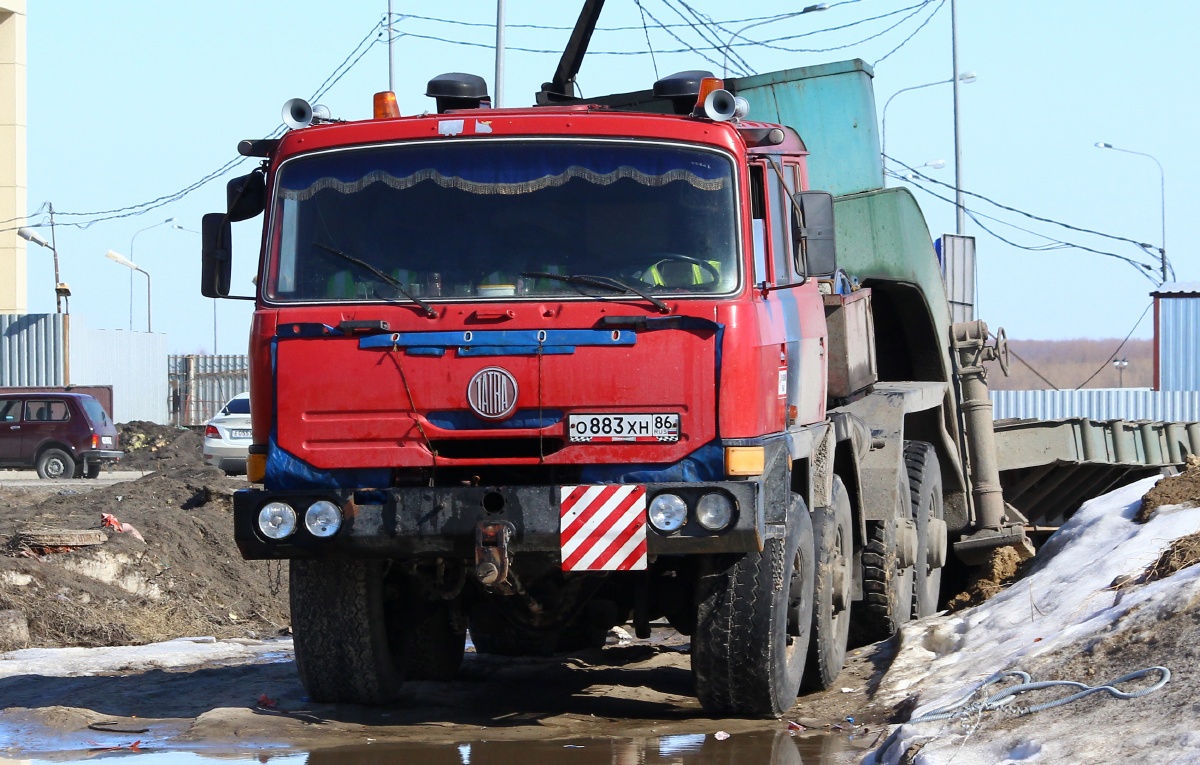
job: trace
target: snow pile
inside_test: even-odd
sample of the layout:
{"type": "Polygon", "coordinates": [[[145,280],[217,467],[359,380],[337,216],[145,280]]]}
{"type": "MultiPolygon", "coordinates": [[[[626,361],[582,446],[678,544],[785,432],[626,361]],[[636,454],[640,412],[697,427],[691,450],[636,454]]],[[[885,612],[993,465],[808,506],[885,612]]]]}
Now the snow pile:
{"type": "MultiPolygon", "coordinates": [[[[1021,762],[1109,762],[1129,759],[1164,762],[1200,762],[1200,735],[1195,734],[1194,686],[1200,665],[1200,620],[1194,611],[1200,600],[1200,566],[1192,566],[1151,584],[1139,585],[1135,581],[1173,540],[1200,530],[1200,508],[1161,507],[1147,524],[1132,523],[1141,498],[1158,478],[1148,478],[1087,503],[1043,547],[1032,572],[986,603],[963,612],[914,623],[903,630],[900,650],[879,691],[883,702],[899,704],[914,696],[917,703],[910,719],[961,699],[995,673],[1016,668],[1030,673],[1034,680],[1073,680],[1094,686],[1157,663],[1172,670],[1173,678],[1161,691],[1127,702],[1098,693],[1069,705],[1017,718],[995,711],[970,719],[901,725],[867,762],[897,763],[904,759],[917,765],[1021,762]]],[[[1019,704],[1037,704],[1067,695],[1062,689],[1026,694],[1019,704]]],[[[1158,676],[1127,683],[1121,690],[1132,691],[1149,686],[1158,676]]]]}
{"type": "Polygon", "coordinates": [[[114,672],[137,672],[153,669],[172,669],[218,663],[227,665],[293,660],[291,638],[264,641],[245,639],[216,640],[212,637],[190,637],[139,646],[46,649],[32,648],[0,654],[0,678],[22,675],[34,675],[56,677],[89,676],[114,672]]]}

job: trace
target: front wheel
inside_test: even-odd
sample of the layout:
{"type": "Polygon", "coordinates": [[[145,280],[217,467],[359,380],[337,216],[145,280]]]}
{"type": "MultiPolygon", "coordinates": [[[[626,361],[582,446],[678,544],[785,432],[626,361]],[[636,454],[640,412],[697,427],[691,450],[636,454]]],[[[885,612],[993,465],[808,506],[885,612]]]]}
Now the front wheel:
{"type": "Polygon", "coordinates": [[[709,714],[779,718],[794,705],[801,686],[811,632],[814,571],[814,548],[812,523],[803,500],[795,496],[784,533],[766,540],[762,551],[712,558],[710,569],[700,576],[697,622],[692,644],[692,666],[699,701],[709,714]]]}
{"type": "Polygon", "coordinates": [[[297,668],[302,682],[312,701],[380,704],[392,701],[397,697],[404,678],[403,648],[404,638],[399,625],[388,622],[384,593],[384,565],[378,561],[293,560],[290,565],[290,605],[297,668]]]}
{"type": "Polygon", "coordinates": [[[51,448],[44,451],[39,457],[36,464],[36,470],[41,479],[61,479],[74,477],[76,468],[75,460],[66,452],[55,448],[51,448]]]}
{"type": "Polygon", "coordinates": [[[813,634],[810,646],[808,667],[805,674],[805,688],[812,690],[826,689],[833,686],[844,665],[849,632],[853,553],[853,522],[850,501],[841,478],[834,476],[830,506],[818,508],[814,514],[814,526],[817,554],[813,616],[813,634]]]}

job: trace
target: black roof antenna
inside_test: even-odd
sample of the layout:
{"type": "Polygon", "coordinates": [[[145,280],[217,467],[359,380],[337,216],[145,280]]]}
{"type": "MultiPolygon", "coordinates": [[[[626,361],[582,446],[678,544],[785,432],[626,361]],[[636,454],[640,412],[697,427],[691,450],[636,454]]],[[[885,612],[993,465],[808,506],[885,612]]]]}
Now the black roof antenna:
{"type": "Polygon", "coordinates": [[[586,0],[551,82],[544,83],[541,90],[536,95],[536,103],[542,106],[575,101],[575,78],[579,71],[605,0],[586,0]]]}

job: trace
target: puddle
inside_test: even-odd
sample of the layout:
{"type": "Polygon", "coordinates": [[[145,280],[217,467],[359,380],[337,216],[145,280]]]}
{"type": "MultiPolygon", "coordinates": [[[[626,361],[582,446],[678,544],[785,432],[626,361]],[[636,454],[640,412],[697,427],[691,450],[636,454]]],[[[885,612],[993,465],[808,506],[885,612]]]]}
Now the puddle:
{"type": "Polygon", "coordinates": [[[407,765],[620,765],[838,765],[859,761],[863,750],[844,737],[832,735],[794,736],[785,731],[760,731],[732,735],[722,741],[715,734],[685,734],[646,738],[588,738],[545,741],[493,741],[483,740],[454,744],[366,744],[317,750],[312,752],[284,754],[268,751],[218,756],[179,751],[96,750],[64,752],[52,759],[0,759],[0,764],[55,765],[90,762],[98,758],[136,758],[134,765],[214,765],[235,762],[269,762],[275,765],[378,765],[385,762],[407,765]]]}

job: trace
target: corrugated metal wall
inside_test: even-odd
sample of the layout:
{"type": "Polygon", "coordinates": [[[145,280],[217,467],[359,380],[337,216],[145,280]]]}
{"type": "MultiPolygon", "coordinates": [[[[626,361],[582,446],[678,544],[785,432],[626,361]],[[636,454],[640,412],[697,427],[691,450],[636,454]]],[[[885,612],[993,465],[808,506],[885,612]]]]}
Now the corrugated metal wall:
{"type": "Polygon", "coordinates": [[[971,321],[975,319],[976,254],[974,237],[946,234],[941,237],[940,260],[953,322],[971,321]]]}
{"type": "Polygon", "coordinates": [[[244,355],[171,355],[168,361],[168,371],[171,408],[170,415],[172,424],[183,425],[202,425],[210,419],[234,396],[249,389],[249,374],[248,357],[244,355]]]}
{"type": "Polygon", "coordinates": [[[1055,390],[999,390],[990,392],[995,420],[1015,418],[1049,420],[1075,417],[1085,417],[1095,420],[1139,420],[1200,422],[1200,391],[1154,391],[1147,389],[1120,388],[1115,389],[1055,390]]]}
{"type": "Polygon", "coordinates": [[[141,420],[164,424],[168,422],[168,392],[166,376],[163,372],[167,364],[167,335],[114,329],[89,329],[76,317],[72,317],[70,328],[70,383],[84,385],[111,385],[113,389],[113,419],[118,422],[141,420]]]}
{"type": "Polygon", "coordinates": [[[1160,387],[1164,391],[1200,391],[1200,298],[1190,297],[1159,297],[1159,336],[1160,387]]]}
{"type": "Polygon", "coordinates": [[[65,314],[0,314],[0,386],[63,386],[66,380],[65,340],[68,318],[65,314]]]}

